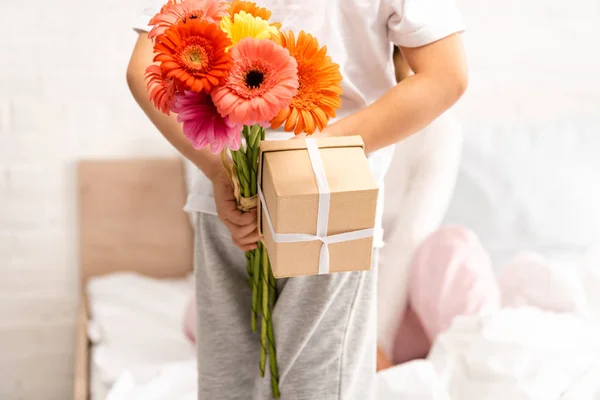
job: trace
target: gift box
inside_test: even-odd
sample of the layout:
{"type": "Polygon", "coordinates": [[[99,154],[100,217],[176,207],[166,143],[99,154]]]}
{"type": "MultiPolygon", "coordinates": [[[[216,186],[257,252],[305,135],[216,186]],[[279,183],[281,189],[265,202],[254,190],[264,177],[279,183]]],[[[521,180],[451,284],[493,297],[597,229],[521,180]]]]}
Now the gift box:
{"type": "Polygon", "coordinates": [[[274,276],[280,278],[371,269],[378,188],[367,161],[361,136],[336,138],[301,139],[281,141],[263,141],[260,146],[259,167],[259,228],[268,252],[274,276]]]}

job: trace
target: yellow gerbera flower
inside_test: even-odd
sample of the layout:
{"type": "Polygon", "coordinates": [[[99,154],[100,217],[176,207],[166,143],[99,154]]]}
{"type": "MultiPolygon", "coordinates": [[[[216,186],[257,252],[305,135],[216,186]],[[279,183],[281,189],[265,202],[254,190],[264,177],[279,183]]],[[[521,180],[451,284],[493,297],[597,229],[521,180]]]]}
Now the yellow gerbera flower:
{"type": "Polygon", "coordinates": [[[278,36],[278,31],[276,27],[269,25],[269,23],[260,17],[256,17],[242,10],[235,14],[233,20],[232,20],[230,16],[226,16],[221,19],[220,27],[232,41],[232,46],[236,45],[240,40],[249,37],[260,39],[270,39],[274,36],[278,36]]]}
{"type": "MultiPolygon", "coordinates": [[[[272,12],[266,8],[260,7],[255,3],[250,1],[240,0],[234,0],[230,5],[229,13],[232,18],[241,11],[244,11],[256,17],[259,17],[266,21],[267,21],[271,18],[272,12]]],[[[272,22],[269,24],[279,30],[281,28],[281,24],[278,22],[272,22]]]]}

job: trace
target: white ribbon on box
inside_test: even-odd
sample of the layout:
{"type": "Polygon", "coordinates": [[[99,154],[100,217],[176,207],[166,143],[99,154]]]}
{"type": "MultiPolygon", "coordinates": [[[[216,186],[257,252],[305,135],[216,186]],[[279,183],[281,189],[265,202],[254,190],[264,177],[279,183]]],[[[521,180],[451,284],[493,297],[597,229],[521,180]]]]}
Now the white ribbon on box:
{"type": "Polygon", "coordinates": [[[370,228],[329,236],[327,236],[329,212],[330,206],[330,191],[316,139],[306,138],[306,144],[313,171],[316,178],[319,195],[316,235],[308,234],[283,234],[275,232],[266,204],[260,183],[258,186],[258,192],[265,217],[274,242],[279,243],[286,243],[316,241],[322,241],[322,246],[320,252],[318,274],[321,275],[330,273],[330,258],[328,245],[338,243],[372,237],[374,236],[375,228],[370,228]]]}

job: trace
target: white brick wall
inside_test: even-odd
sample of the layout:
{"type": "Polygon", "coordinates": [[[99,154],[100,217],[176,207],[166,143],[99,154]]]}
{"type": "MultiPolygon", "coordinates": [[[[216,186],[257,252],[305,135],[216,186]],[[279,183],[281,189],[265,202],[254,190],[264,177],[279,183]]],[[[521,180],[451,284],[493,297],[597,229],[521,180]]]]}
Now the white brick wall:
{"type": "Polygon", "coordinates": [[[136,36],[130,27],[137,9],[144,0],[117,1],[61,0],[51,1],[34,0],[29,2],[0,2],[0,31],[4,38],[0,66],[0,400],[66,400],[71,398],[74,316],[77,299],[77,281],[74,163],[78,158],[168,154],[171,150],[146,120],[129,94],[125,80],[125,68],[136,36]]]}
{"type": "MultiPolygon", "coordinates": [[[[73,328],[77,278],[74,202],[74,161],[81,157],[106,157],[145,154],[165,154],[171,151],[146,120],[129,95],[125,82],[125,67],[136,35],[129,28],[136,10],[143,0],[120,1],[116,0],[33,0],[25,2],[0,1],[0,31],[3,37],[0,59],[0,400],[69,400],[72,369],[73,328]]],[[[528,117],[543,117],[549,114],[600,109],[600,80],[596,78],[600,67],[600,57],[597,52],[599,5],[598,0],[505,1],[499,2],[459,0],[471,30],[466,38],[470,54],[472,84],[469,94],[460,108],[462,116],[476,116],[501,120],[508,113],[528,117]]]]}

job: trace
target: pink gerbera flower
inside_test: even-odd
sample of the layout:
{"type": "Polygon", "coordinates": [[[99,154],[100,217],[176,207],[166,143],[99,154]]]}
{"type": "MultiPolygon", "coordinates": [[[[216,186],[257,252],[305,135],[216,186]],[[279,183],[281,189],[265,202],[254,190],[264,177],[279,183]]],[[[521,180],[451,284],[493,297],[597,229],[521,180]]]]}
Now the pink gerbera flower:
{"type": "Polygon", "coordinates": [[[157,65],[152,65],[146,69],[147,88],[150,98],[156,108],[165,114],[169,115],[172,107],[175,94],[175,86],[172,78],[165,78],[162,73],[161,68],[157,65]]]}
{"type": "Polygon", "coordinates": [[[223,0],[170,0],[162,7],[161,11],[150,20],[149,25],[153,27],[148,35],[151,40],[162,34],[172,25],[176,24],[181,21],[185,21],[189,19],[199,19],[211,23],[218,23],[223,16],[228,15],[228,10],[229,4],[223,0]]]}
{"type": "Polygon", "coordinates": [[[228,116],[232,121],[246,125],[257,123],[263,124],[273,118],[283,109],[289,106],[298,89],[297,63],[287,50],[270,40],[262,40],[248,37],[243,39],[229,51],[234,63],[223,85],[215,88],[211,94],[214,102],[221,116],[228,116]]]}
{"type": "Polygon", "coordinates": [[[229,118],[221,116],[213,103],[210,96],[204,93],[197,93],[190,91],[186,91],[183,93],[178,93],[175,97],[173,108],[173,112],[178,113],[178,121],[183,124],[183,132],[193,145],[195,149],[199,149],[209,146],[213,153],[219,153],[226,147],[232,150],[239,150],[241,145],[241,133],[243,126],[240,124],[232,122],[229,118]]]}

